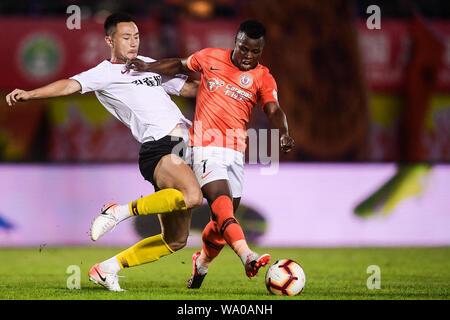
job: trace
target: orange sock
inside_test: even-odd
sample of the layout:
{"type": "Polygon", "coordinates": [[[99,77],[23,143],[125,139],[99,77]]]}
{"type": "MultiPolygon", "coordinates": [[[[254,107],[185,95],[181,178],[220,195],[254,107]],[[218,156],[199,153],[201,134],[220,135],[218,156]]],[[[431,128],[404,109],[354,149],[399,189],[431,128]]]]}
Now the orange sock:
{"type": "Polygon", "coordinates": [[[213,259],[219,254],[222,249],[226,244],[226,242],[221,234],[217,230],[217,223],[211,220],[206,226],[202,233],[202,237],[203,249],[204,252],[208,258],[213,259]]]}
{"type": "Polygon", "coordinates": [[[223,237],[227,243],[233,248],[232,244],[239,240],[244,240],[245,238],[243,231],[238,221],[234,218],[233,209],[233,204],[231,200],[228,196],[223,195],[217,198],[211,205],[211,209],[216,222],[218,231],[223,237]]]}

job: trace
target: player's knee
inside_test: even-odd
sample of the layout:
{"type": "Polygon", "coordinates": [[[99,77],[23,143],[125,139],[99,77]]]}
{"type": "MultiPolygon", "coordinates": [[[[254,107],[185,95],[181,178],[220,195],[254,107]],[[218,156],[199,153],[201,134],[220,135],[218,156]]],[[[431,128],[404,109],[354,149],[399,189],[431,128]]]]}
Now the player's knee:
{"type": "Polygon", "coordinates": [[[197,207],[201,205],[203,200],[203,196],[201,190],[198,188],[193,188],[185,192],[183,192],[184,197],[186,206],[188,208],[193,208],[197,207]]]}
{"type": "Polygon", "coordinates": [[[173,251],[177,251],[185,247],[187,243],[187,236],[180,236],[180,237],[173,239],[172,239],[167,242],[167,244],[170,248],[173,251]]]}

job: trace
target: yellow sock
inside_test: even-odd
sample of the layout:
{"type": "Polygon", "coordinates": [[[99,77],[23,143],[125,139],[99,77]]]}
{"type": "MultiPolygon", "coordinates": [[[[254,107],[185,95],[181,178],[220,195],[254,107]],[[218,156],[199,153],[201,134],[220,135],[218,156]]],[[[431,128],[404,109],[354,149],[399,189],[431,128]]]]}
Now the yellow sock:
{"type": "Polygon", "coordinates": [[[131,267],[147,263],[158,260],[161,257],[175,252],[168,246],[163,237],[162,234],[159,234],[154,236],[147,238],[139,242],[133,246],[119,253],[116,257],[122,269],[124,268],[131,267]]]}
{"type": "Polygon", "coordinates": [[[130,214],[134,216],[139,215],[146,215],[153,214],[166,213],[183,210],[187,210],[183,194],[179,190],[173,189],[164,189],[150,195],[129,203],[130,214]]]}

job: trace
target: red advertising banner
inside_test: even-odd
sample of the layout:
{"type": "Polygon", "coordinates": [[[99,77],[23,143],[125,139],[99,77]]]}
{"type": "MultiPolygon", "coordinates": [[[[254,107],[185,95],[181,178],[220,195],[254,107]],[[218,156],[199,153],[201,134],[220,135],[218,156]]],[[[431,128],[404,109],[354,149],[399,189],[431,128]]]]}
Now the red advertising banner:
{"type": "Polygon", "coordinates": [[[233,49],[235,37],[239,24],[239,20],[222,20],[208,21],[186,20],[181,20],[179,23],[177,32],[179,40],[180,50],[180,55],[185,56],[192,54],[196,51],[209,47],[216,48],[233,49]]]}
{"type": "MultiPolygon", "coordinates": [[[[50,18],[40,19],[16,18],[1,18],[0,23],[0,34],[3,44],[9,44],[7,49],[0,50],[0,60],[4,62],[0,76],[0,88],[7,90],[16,88],[29,89],[37,87],[62,78],[66,78],[91,68],[103,60],[110,58],[110,51],[104,39],[103,21],[97,22],[93,19],[81,21],[81,28],[71,30],[67,27],[65,18],[50,18]]],[[[142,36],[141,41],[141,54],[152,52],[152,56],[161,56],[158,34],[158,24],[151,21],[146,21],[138,24],[142,36]]]]}
{"type": "MultiPolygon", "coordinates": [[[[0,50],[0,59],[4,62],[0,76],[0,88],[7,90],[17,87],[27,89],[42,85],[55,80],[73,75],[92,67],[109,57],[109,49],[104,42],[103,21],[99,22],[92,19],[81,21],[81,29],[68,30],[65,18],[32,19],[31,18],[1,18],[0,23],[0,36],[4,43],[8,43],[8,50],[0,50]]],[[[406,20],[382,20],[381,30],[368,30],[364,20],[358,23],[358,36],[363,60],[369,85],[373,90],[394,91],[399,89],[404,81],[406,65],[409,57],[411,44],[409,24],[406,20]]],[[[200,49],[207,47],[232,48],[238,24],[236,20],[219,20],[207,21],[181,20],[176,28],[176,38],[179,56],[186,56],[200,49]]],[[[152,20],[137,21],[141,36],[141,46],[140,53],[157,58],[166,56],[166,46],[160,35],[160,25],[152,20]]],[[[437,88],[443,91],[450,91],[450,21],[434,21],[429,24],[443,40],[446,46],[444,58],[444,66],[439,74],[437,88]]]]}
{"type": "MultiPolygon", "coordinates": [[[[406,20],[382,20],[381,30],[371,30],[366,27],[366,21],[362,20],[357,26],[358,30],[358,38],[363,62],[365,66],[368,83],[371,88],[376,91],[397,91],[402,88],[405,78],[406,67],[411,53],[411,46],[410,23],[406,20]]],[[[239,21],[229,20],[202,21],[182,20],[178,26],[178,36],[181,56],[187,56],[200,49],[210,47],[232,48],[234,44],[234,39],[239,21]]],[[[437,90],[446,91],[450,90],[450,21],[432,21],[429,25],[443,41],[446,47],[444,57],[444,66],[438,76],[437,90]]]]}
{"type": "MultiPolygon", "coordinates": [[[[390,20],[383,20],[379,30],[369,30],[363,20],[358,26],[358,34],[362,57],[366,70],[366,77],[371,88],[376,91],[397,91],[402,88],[405,81],[406,67],[410,58],[412,41],[410,34],[410,24],[408,21],[390,20]]],[[[445,45],[444,61],[444,65],[438,74],[438,80],[436,88],[441,91],[446,91],[450,90],[450,22],[446,21],[433,21],[428,24],[433,31],[441,38],[445,45]]]]}

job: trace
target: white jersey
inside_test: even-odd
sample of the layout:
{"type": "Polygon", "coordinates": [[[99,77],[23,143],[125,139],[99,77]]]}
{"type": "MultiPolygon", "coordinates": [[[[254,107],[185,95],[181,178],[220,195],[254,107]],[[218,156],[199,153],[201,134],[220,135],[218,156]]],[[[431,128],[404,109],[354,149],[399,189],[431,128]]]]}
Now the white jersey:
{"type": "MultiPolygon", "coordinates": [[[[182,75],[171,77],[162,76],[156,73],[148,72],[126,71],[125,64],[118,64],[105,60],[97,66],[70,78],[80,82],[82,94],[94,91],[98,99],[105,108],[120,121],[130,128],[134,137],[141,143],[160,139],[170,133],[177,124],[183,124],[190,126],[191,122],[185,118],[177,106],[167,94],[178,95],[188,76],[182,75]]],[[[142,61],[151,62],[156,60],[146,57],[138,56],[142,61]]]]}

